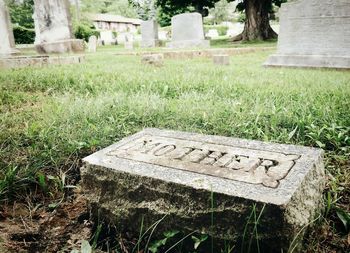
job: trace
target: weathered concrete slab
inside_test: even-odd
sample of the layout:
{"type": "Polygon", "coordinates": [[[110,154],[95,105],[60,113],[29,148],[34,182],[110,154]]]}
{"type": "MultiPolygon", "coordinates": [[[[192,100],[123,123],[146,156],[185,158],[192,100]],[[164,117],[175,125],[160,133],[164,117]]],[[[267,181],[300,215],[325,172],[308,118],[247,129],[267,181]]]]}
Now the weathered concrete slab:
{"type": "Polygon", "coordinates": [[[82,55],[59,56],[58,56],[39,55],[35,56],[16,56],[12,57],[0,58],[0,69],[20,68],[32,66],[40,67],[50,65],[57,65],[74,64],[81,63],[84,61],[85,57],[82,55]]]}
{"type": "Polygon", "coordinates": [[[19,53],[19,51],[15,49],[15,44],[12,26],[10,18],[9,12],[3,0],[0,0],[0,56],[4,56],[19,53]]]}
{"type": "Polygon", "coordinates": [[[41,54],[52,53],[58,53],[60,54],[70,52],[74,52],[76,53],[80,52],[84,52],[84,41],[79,39],[68,39],[70,40],[65,40],[52,42],[42,43],[36,45],[36,51],[41,54]]]}
{"type": "Polygon", "coordinates": [[[218,55],[213,55],[213,63],[217,65],[228,65],[230,64],[230,60],[229,55],[225,54],[220,54],[218,55]]]}
{"type": "Polygon", "coordinates": [[[120,230],[138,231],[143,216],[145,228],[164,216],[169,215],[164,223],[159,224],[158,230],[177,229],[197,230],[223,239],[238,240],[242,237],[245,226],[254,206],[261,215],[259,222],[259,234],[262,245],[272,251],[281,252],[280,249],[287,250],[294,238],[304,233],[303,227],[311,221],[322,205],[322,193],[324,185],[323,151],[318,149],[297,146],[268,143],[231,138],[155,129],[146,129],[83,159],[84,165],[81,170],[82,174],[82,185],[94,213],[110,222],[115,223],[120,230]],[[213,222],[210,217],[215,217],[213,222]]]}
{"type": "Polygon", "coordinates": [[[283,4],[280,10],[280,28],[277,53],[269,58],[264,65],[269,66],[302,67],[331,68],[346,69],[350,69],[350,1],[346,0],[315,0],[311,1],[305,0],[301,0],[283,4]]]}
{"type": "Polygon", "coordinates": [[[148,64],[152,65],[157,66],[159,67],[164,65],[164,55],[162,54],[145,54],[147,55],[142,55],[141,63],[148,64]]]}
{"type": "MultiPolygon", "coordinates": [[[[215,55],[222,54],[226,54],[230,56],[238,55],[242,54],[273,50],[275,47],[248,47],[246,48],[224,48],[189,50],[172,50],[168,49],[161,52],[164,56],[164,58],[169,59],[191,59],[199,57],[206,57],[211,58],[215,55]]],[[[143,51],[139,52],[124,52],[112,53],[115,55],[142,55],[157,54],[157,52],[151,51],[143,51]]]]}
{"type": "Polygon", "coordinates": [[[210,42],[204,38],[204,34],[203,23],[202,15],[198,13],[184,13],[175,16],[171,18],[172,34],[172,42],[167,43],[167,47],[172,48],[200,47],[210,47],[210,42]]]}
{"type": "Polygon", "coordinates": [[[158,33],[158,23],[154,20],[149,20],[147,21],[143,21],[141,24],[141,37],[142,35],[141,47],[155,47],[159,46],[158,33]]]}

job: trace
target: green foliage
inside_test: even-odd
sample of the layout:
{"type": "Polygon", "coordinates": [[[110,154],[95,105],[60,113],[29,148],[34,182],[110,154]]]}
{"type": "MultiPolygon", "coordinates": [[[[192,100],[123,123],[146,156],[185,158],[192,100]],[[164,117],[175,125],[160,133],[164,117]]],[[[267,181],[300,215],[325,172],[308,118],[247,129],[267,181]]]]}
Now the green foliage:
{"type": "Polygon", "coordinates": [[[228,21],[229,14],[230,9],[229,8],[229,4],[227,0],[221,0],[217,2],[216,2],[214,8],[210,10],[210,14],[213,16],[213,20],[215,24],[218,24],[224,21],[228,21]]]}
{"type": "Polygon", "coordinates": [[[347,233],[350,232],[350,213],[345,210],[340,208],[336,208],[336,213],[343,225],[345,229],[345,230],[347,233]]]}
{"type": "Polygon", "coordinates": [[[32,17],[33,13],[33,7],[34,3],[33,0],[24,0],[21,2],[13,0],[8,1],[8,5],[10,13],[12,23],[14,24],[14,35],[16,43],[21,44],[29,44],[34,42],[35,36],[34,25],[34,21],[32,17]]]}
{"type": "Polygon", "coordinates": [[[135,18],[137,17],[137,13],[135,8],[131,5],[130,4],[128,0],[102,0],[98,1],[94,0],[81,0],[82,11],[86,13],[109,13],[117,15],[125,16],[126,17],[135,18]]]}
{"type": "Polygon", "coordinates": [[[129,2],[133,5],[137,12],[139,18],[140,18],[143,20],[148,20],[155,19],[157,16],[157,9],[155,4],[155,0],[145,0],[141,1],[137,0],[129,0],[129,2]]]}
{"type": "MultiPolygon", "coordinates": [[[[284,3],[288,1],[286,0],[268,0],[264,6],[270,13],[273,12],[274,9],[274,5],[280,7],[282,3],[284,3]]],[[[240,0],[237,6],[237,9],[241,11],[245,10],[246,9],[246,5],[248,0],[243,0],[241,2],[240,0]]],[[[252,0],[249,0],[250,1],[252,0]]]]}
{"type": "Polygon", "coordinates": [[[160,252],[158,251],[161,247],[166,245],[169,239],[173,238],[175,236],[180,232],[176,230],[172,230],[174,231],[167,231],[163,233],[164,237],[164,238],[155,241],[151,243],[149,248],[147,249],[154,253],[160,252]]]}
{"type": "Polygon", "coordinates": [[[88,41],[89,37],[95,35],[97,38],[99,35],[99,33],[92,24],[86,21],[84,22],[76,22],[73,27],[75,38],[79,39],[83,39],[86,41],[88,41]]]}
{"type": "Polygon", "coordinates": [[[186,12],[191,12],[195,11],[200,13],[204,16],[208,16],[208,9],[214,7],[215,2],[219,1],[217,0],[162,0],[156,0],[156,4],[158,7],[158,20],[161,26],[166,26],[170,25],[171,17],[177,14],[183,13],[186,12]]]}
{"type": "Polygon", "coordinates": [[[237,22],[244,23],[245,23],[246,19],[246,15],[244,11],[242,11],[239,15],[237,19],[237,22]]]}
{"type": "Polygon", "coordinates": [[[159,6],[158,9],[157,16],[157,20],[160,26],[163,27],[170,26],[171,24],[171,18],[176,15],[179,14],[193,11],[193,8],[187,6],[185,7],[180,7],[174,8],[166,6],[159,6]]]}
{"type": "Polygon", "coordinates": [[[196,251],[202,243],[208,239],[208,235],[204,235],[206,234],[202,235],[201,235],[197,237],[195,236],[191,236],[192,239],[194,243],[193,249],[194,248],[196,251]]]}
{"type": "Polygon", "coordinates": [[[18,44],[30,44],[34,43],[35,37],[35,31],[34,29],[30,29],[17,25],[16,24],[13,28],[13,30],[15,41],[18,44]]]}

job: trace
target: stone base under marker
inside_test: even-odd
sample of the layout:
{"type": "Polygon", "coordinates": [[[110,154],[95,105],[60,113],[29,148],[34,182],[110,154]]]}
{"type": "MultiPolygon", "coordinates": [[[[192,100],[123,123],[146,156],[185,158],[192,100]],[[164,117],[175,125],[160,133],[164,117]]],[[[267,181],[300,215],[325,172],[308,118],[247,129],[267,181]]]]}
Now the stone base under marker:
{"type": "Polygon", "coordinates": [[[350,56],[339,57],[335,56],[311,55],[290,55],[274,54],[276,55],[271,55],[268,59],[264,64],[264,66],[269,67],[299,67],[320,68],[327,68],[346,69],[350,69],[350,56]]]}
{"type": "Polygon", "coordinates": [[[12,68],[20,68],[32,66],[38,66],[38,67],[50,65],[55,65],[74,64],[81,63],[84,61],[85,57],[84,55],[77,55],[59,56],[55,56],[40,55],[36,56],[15,56],[4,58],[0,58],[0,69],[3,68],[3,69],[12,68]]]}
{"type": "Polygon", "coordinates": [[[65,40],[54,42],[46,43],[42,43],[35,45],[36,49],[39,54],[60,53],[80,53],[84,52],[84,41],[79,39],[72,39],[70,40],[65,40]]]}
{"type": "Polygon", "coordinates": [[[208,40],[185,40],[181,41],[173,41],[166,43],[166,47],[171,48],[194,48],[198,47],[205,48],[209,48],[210,46],[210,41],[208,40]]]}

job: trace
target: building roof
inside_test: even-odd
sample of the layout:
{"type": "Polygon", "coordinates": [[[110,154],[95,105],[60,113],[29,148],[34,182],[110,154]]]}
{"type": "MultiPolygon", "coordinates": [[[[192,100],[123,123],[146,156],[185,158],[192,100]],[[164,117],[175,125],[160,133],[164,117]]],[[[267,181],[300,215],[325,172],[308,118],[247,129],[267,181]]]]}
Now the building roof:
{"type": "Polygon", "coordinates": [[[141,19],[129,18],[117,15],[109,14],[89,14],[90,18],[94,21],[114,22],[117,23],[130,23],[136,25],[140,25],[142,21],[141,19]]]}

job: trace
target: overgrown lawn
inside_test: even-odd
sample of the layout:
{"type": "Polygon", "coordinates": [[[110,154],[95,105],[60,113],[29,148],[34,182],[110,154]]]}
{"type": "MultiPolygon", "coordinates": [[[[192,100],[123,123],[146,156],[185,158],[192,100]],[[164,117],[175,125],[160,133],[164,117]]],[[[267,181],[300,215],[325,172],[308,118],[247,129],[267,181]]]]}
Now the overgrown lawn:
{"type": "Polygon", "coordinates": [[[330,249],[346,249],[346,234],[350,226],[338,212],[349,215],[350,209],[349,193],[350,181],[349,171],[350,135],[350,72],[330,70],[265,68],[261,65],[272,51],[246,54],[231,57],[231,65],[222,67],[213,65],[210,59],[177,60],[165,60],[165,66],[160,68],[142,65],[139,57],[100,53],[88,55],[84,64],[0,71],[0,201],[9,201],[22,198],[33,188],[44,189],[46,183],[57,185],[53,188],[59,191],[55,178],[62,178],[62,173],[68,173],[67,183],[77,184],[79,178],[77,174],[81,158],[145,127],[155,127],[284,143],[321,147],[326,150],[326,165],[329,181],[325,197],[328,208],[309,240],[310,250],[326,251],[330,249]],[[323,238],[318,231],[327,231],[323,238]],[[45,174],[44,183],[40,178],[45,174]]]}

